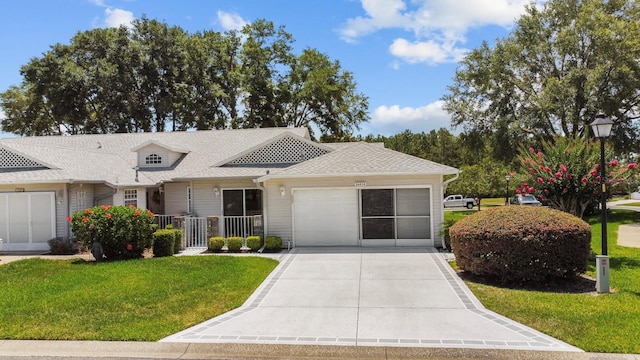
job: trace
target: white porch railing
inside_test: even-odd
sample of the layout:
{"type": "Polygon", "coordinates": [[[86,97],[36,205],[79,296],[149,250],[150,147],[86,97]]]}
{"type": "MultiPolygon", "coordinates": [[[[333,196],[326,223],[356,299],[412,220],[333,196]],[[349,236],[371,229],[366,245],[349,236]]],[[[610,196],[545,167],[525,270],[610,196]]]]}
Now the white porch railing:
{"type": "MultiPolygon", "coordinates": [[[[255,232],[260,232],[262,220],[261,216],[258,217],[258,226],[256,226],[256,216],[231,216],[223,217],[219,224],[219,230],[211,229],[216,233],[212,234],[207,233],[207,217],[192,217],[186,216],[182,218],[184,222],[183,227],[183,232],[184,246],[188,248],[204,248],[208,247],[208,236],[222,236],[226,238],[236,236],[244,238],[254,235],[261,235],[255,232]]],[[[173,223],[175,215],[155,215],[154,220],[160,230],[167,227],[166,226],[173,223]]]]}
{"type": "Polygon", "coordinates": [[[207,217],[185,217],[184,219],[185,223],[183,236],[185,243],[185,247],[190,248],[196,247],[197,248],[204,248],[208,247],[207,228],[207,217]]]}
{"type": "Polygon", "coordinates": [[[224,217],[222,233],[224,234],[224,237],[231,237],[236,236],[245,238],[248,236],[256,235],[254,230],[254,216],[227,216],[224,217]]]}
{"type": "Polygon", "coordinates": [[[159,229],[165,229],[167,225],[172,224],[174,215],[159,215],[155,214],[154,217],[154,222],[159,225],[158,226],[159,229]]]}

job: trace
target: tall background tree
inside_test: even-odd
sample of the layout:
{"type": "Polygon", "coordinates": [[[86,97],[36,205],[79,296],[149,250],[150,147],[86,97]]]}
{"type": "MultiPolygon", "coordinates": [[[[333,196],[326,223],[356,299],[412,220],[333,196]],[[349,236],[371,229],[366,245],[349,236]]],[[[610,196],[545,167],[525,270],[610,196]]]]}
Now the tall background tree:
{"type": "Polygon", "coordinates": [[[588,125],[600,111],[615,119],[617,125],[611,141],[617,151],[640,151],[640,143],[634,140],[638,138],[640,107],[640,2],[636,0],[548,0],[540,10],[534,5],[528,6],[525,14],[516,23],[516,27],[507,38],[499,39],[493,49],[486,43],[470,52],[461,63],[447,94],[443,98],[446,110],[451,114],[453,125],[460,126],[466,131],[476,131],[496,138],[496,144],[504,148],[499,152],[513,159],[520,144],[527,141],[533,144],[554,140],[558,136],[589,136],[590,132],[588,125]]]}
{"type": "Polygon", "coordinates": [[[47,52],[21,67],[23,82],[0,93],[0,106],[6,115],[1,130],[19,135],[39,135],[187,130],[287,126],[305,126],[335,140],[349,139],[362,123],[367,121],[368,97],[358,92],[353,75],[327,56],[313,49],[305,49],[299,56],[292,51],[293,37],[282,28],[275,28],[272,22],[260,19],[240,30],[223,33],[206,31],[190,34],[179,27],[146,18],[134,21],[132,29],[123,27],[92,30],[76,34],[68,44],[56,44],[47,52]]]}

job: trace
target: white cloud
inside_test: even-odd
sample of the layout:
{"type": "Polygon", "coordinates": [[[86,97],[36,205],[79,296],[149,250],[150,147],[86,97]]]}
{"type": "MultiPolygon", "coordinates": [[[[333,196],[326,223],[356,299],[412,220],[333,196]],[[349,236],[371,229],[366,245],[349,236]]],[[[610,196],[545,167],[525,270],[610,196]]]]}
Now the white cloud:
{"type": "MultiPolygon", "coordinates": [[[[530,4],[530,0],[415,0],[360,0],[366,15],[348,19],[339,32],[342,39],[348,42],[355,42],[359,38],[383,29],[401,29],[411,34],[412,39],[398,38],[389,46],[391,54],[409,63],[424,62],[432,64],[457,61],[468,51],[461,46],[466,40],[466,34],[471,29],[491,25],[495,25],[507,28],[511,27],[517,18],[524,13],[526,5],[530,4]]],[[[538,5],[546,0],[537,0],[538,5]]]]}
{"type": "Polygon", "coordinates": [[[408,107],[401,107],[397,105],[387,106],[380,106],[375,109],[371,115],[371,120],[367,125],[371,128],[372,132],[377,134],[390,135],[396,134],[408,129],[415,133],[424,132],[428,132],[435,129],[443,128],[450,128],[450,117],[443,108],[444,102],[439,100],[424,106],[416,108],[408,107]]]}
{"type": "Polygon", "coordinates": [[[243,18],[237,14],[222,11],[218,11],[217,14],[218,21],[224,30],[240,30],[249,23],[245,20],[243,18]]]}
{"type": "Polygon", "coordinates": [[[453,43],[440,43],[434,40],[410,42],[401,38],[396,40],[390,45],[389,50],[391,54],[410,63],[414,63],[425,62],[431,64],[450,62],[457,62],[462,59],[467,50],[455,47],[453,43]]]}
{"type": "Polygon", "coordinates": [[[106,8],[105,11],[105,17],[104,24],[108,27],[118,27],[122,25],[127,27],[131,27],[134,20],[134,17],[132,12],[121,9],[115,8],[106,8]]]}

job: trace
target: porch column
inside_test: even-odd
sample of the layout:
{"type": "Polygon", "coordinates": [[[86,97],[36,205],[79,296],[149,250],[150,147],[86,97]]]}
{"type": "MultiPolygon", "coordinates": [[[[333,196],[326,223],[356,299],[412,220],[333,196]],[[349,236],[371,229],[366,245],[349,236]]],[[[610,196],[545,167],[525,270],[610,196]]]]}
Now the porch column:
{"type": "Polygon", "coordinates": [[[181,242],[182,244],[181,246],[184,250],[185,246],[185,220],[184,216],[174,216],[172,220],[172,224],[174,229],[178,229],[181,230],[182,236],[181,242]]]}
{"type": "Polygon", "coordinates": [[[216,216],[209,216],[206,218],[207,224],[207,238],[210,239],[211,237],[215,237],[220,236],[219,225],[219,218],[216,216]]]}

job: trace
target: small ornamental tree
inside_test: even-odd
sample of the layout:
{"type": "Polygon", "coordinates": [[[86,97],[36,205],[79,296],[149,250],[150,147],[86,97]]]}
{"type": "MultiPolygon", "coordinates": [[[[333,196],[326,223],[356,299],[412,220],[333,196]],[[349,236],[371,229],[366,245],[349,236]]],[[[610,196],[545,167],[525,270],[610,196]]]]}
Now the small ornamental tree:
{"type": "MultiPolygon", "coordinates": [[[[553,207],[582,218],[587,207],[592,203],[597,202],[600,196],[601,180],[599,165],[600,159],[600,151],[599,146],[596,142],[570,137],[560,137],[553,143],[546,142],[542,144],[542,150],[531,148],[520,150],[519,159],[524,170],[525,175],[529,179],[522,182],[515,193],[532,194],[547,202],[553,207]]],[[[607,152],[604,158],[611,159],[607,163],[605,182],[608,188],[617,188],[624,184],[626,180],[637,172],[637,166],[636,162],[624,163],[612,158],[611,153],[607,152]]]]}
{"type": "Polygon", "coordinates": [[[153,239],[153,213],[148,210],[141,209],[131,206],[98,206],[76,212],[68,218],[72,231],[76,237],[90,248],[94,242],[100,242],[106,257],[111,260],[122,259],[141,258],[145,249],[151,248],[153,239]]]}

